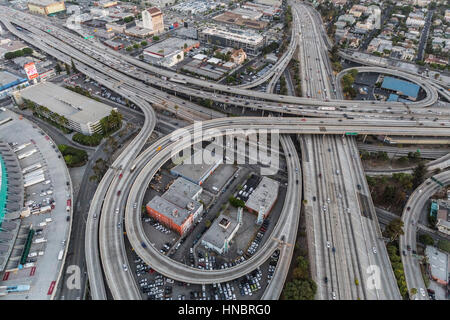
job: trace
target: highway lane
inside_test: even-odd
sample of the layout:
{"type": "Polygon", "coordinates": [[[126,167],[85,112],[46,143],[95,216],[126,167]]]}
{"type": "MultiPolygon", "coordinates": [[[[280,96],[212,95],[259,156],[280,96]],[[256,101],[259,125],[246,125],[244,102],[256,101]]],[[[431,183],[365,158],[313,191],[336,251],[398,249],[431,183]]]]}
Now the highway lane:
{"type": "MultiPolygon", "coordinates": [[[[145,190],[140,187],[151,180],[156,171],[170,158],[172,154],[194,143],[198,142],[197,139],[207,139],[228,129],[253,129],[269,129],[274,128],[279,129],[281,133],[323,133],[317,129],[317,121],[309,120],[305,122],[300,119],[276,119],[253,117],[236,118],[231,119],[220,119],[210,120],[203,123],[203,136],[193,137],[194,141],[184,141],[170,142],[167,136],[161,139],[154,144],[140,156],[146,155],[146,161],[142,161],[142,165],[134,170],[141,172],[133,183],[127,202],[125,217],[126,230],[130,242],[138,255],[155,270],[169,277],[180,281],[192,283],[208,283],[228,281],[244,274],[249,271],[248,266],[244,263],[238,266],[224,270],[207,271],[195,269],[177,262],[171,261],[151,245],[144,232],[141,222],[140,211],[134,211],[133,204],[142,202],[145,190]],[[212,128],[219,131],[208,132],[212,128]],[[142,247],[143,242],[146,248],[142,247]]],[[[264,247],[251,259],[253,268],[264,261],[271,255],[270,251],[276,249],[276,244],[265,243],[271,250],[264,247]]],[[[344,123],[341,128],[340,134],[351,127],[348,123],[344,123]]],[[[370,121],[364,121],[366,129],[370,121]]],[[[326,121],[341,123],[335,120],[330,119],[326,121]]],[[[415,128],[416,133],[423,130],[415,128]]],[[[187,130],[193,130],[190,126],[187,130]]],[[[403,128],[397,132],[403,132],[403,128]]],[[[335,135],[339,131],[333,131],[335,135]]]]}
{"type": "MultiPolygon", "coordinates": [[[[408,244],[412,250],[417,250],[416,235],[416,230],[420,215],[425,204],[432,195],[442,188],[442,186],[428,178],[411,194],[404,208],[401,218],[404,224],[404,235],[400,235],[399,240],[399,249],[403,264],[408,291],[410,292],[412,288],[416,288],[418,293],[414,296],[416,300],[429,300],[428,295],[426,292],[426,287],[423,280],[419,264],[419,258],[414,256],[407,248],[408,244]],[[425,296],[420,293],[421,289],[425,290],[425,296]],[[407,254],[403,255],[403,250],[407,254]]],[[[444,186],[450,184],[450,171],[446,171],[433,176],[433,177],[441,182],[444,186]]]]}
{"type": "MultiPolygon", "coordinates": [[[[163,148],[146,162],[144,167],[134,183],[129,196],[125,215],[127,234],[132,245],[138,255],[153,268],[159,272],[171,278],[185,282],[194,283],[210,283],[227,281],[238,277],[244,275],[268,259],[279,244],[278,240],[268,241],[250,260],[232,268],[221,270],[206,271],[189,267],[178,262],[172,261],[160,253],[151,245],[143,231],[140,214],[141,213],[134,210],[133,203],[141,203],[145,190],[141,190],[140,185],[145,181],[149,181],[162,164],[167,161],[167,157],[170,157],[171,153],[182,149],[192,143],[189,141],[184,144],[169,142],[168,137],[164,137],[148,149],[151,157],[155,151],[157,145],[163,148]],[[141,247],[143,242],[146,243],[146,248],[141,247]],[[196,275],[192,277],[191,273],[196,275]]],[[[290,230],[293,223],[289,222],[293,219],[298,219],[299,209],[299,202],[301,198],[296,191],[299,187],[293,179],[288,188],[289,194],[280,219],[277,223],[274,237],[281,238],[285,229],[290,230]]],[[[207,139],[214,135],[225,133],[228,127],[216,127],[214,121],[209,121],[218,132],[205,133],[205,136],[199,138],[207,139]]],[[[295,234],[290,236],[295,238],[295,234]]],[[[297,175],[296,171],[293,175],[297,175]]],[[[241,126],[240,128],[248,127],[241,126]]]]}
{"type": "MultiPolygon", "coordinates": [[[[82,50],[85,52],[92,51],[94,47],[97,47],[98,54],[110,58],[115,56],[152,73],[158,74],[162,77],[173,78],[177,78],[181,81],[188,82],[192,85],[198,86],[206,89],[209,91],[218,91],[247,96],[256,96],[261,99],[275,101],[285,103],[296,103],[308,105],[333,105],[326,101],[314,100],[302,98],[294,97],[273,95],[264,93],[235,88],[217,84],[212,84],[209,82],[186,76],[179,76],[175,73],[146,64],[138,60],[111,50],[95,42],[84,40],[79,37],[59,29],[55,26],[48,23],[48,21],[42,20],[46,23],[40,28],[44,29],[50,27],[56,29],[48,35],[70,37],[70,43],[79,43],[77,49],[82,50]]],[[[168,87],[168,81],[149,75],[145,77],[141,75],[140,79],[152,82],[155,86],[168,87]]],[[[15,20],[15,23],[20,24],[31,18],[23,13],[19,13],[14,11],[9,11],[12,13],[8,17],[4,16],[5,20],[15,16],[20,16],[21,20],[15,20]]],[[[183,85],[177,85],[176,91],[183,91],[187,94],[192,95],[199,94],[198,90],[192,90],[183,85]]],[[[372,102],[362,101],[358,101],[359,106],[373,107],[372,102]]],[[[347,101],[343,101],[339,100],[338,103],[344,105],[349,106],[353,105],[347,101]]],[[[130,72],[136,75],[138,71],[136,68],[130,67],[130,72]]],[[[115,67],[116,61],[109,61],[108,65],[115,67]]],[[[428,104],[424,102],[416,102],[415,105],[420,106],[428,104]]],[[[386,105],[383,103],[375,102],[374,105],[386,105]]],[[[393,103],[392,106],[402,106],[398,103],[393,103]]],[[[40,18],[33,17],[33,21],[39,20],[40,18]]],[[[217,95],[217,98],[224,98],[217,95]]],[[[121,68],[124,64],[122,61],[121,68]]],[[[4,10],[12,10],[6,8],[4,10]]]]}
{"type": "MultiPolygon", "coordinates": [[[[313,277],[318,285],[318,299],[384,299],[397,296],[396,289],[388,284],[392,271],[389,264],[387,269],[384,259],[382,269],[384,290],[371,290],[366,282],[366,270],[377,258],[373,256],[375,252],[373,248],[378,246],[376,238],[376,224],[365,221],[362,217],[370,207],[370,202],[359,203],[361,190],[357,190],[358,180],[360,189],[366,184],[361,164],[353,159],[359,155],[354,141],[351,137],[305,136],[302,140],[302,150],[310,153],[303,156],[305,197],[311,204],[306,211],[308,239],[312,245],[310,259],[315,262],[313,277]]],[[[314,25],[311,13],[306,9],[303,17],[309,37],[304,37],[303,51],[304,65],[310,67],[302,73],[302,82],[307,84],[307,95],[326,100],[333,98],[331,87],[336,88],[333,77],[327,76],[331,69],[328,56],[323,54],[325,45],[314,25]]],[[[383,246],[380,251],[381,259],[387,254],[383,246]]]]}
{"type": "Polygon", "coordinates": [[[282,292],[291,263],[294,251],[300,217],[301,202],[302,196],[302,176],[299,157],[290,136],[281,136],[280,142],[284,151],[289,155],[287,161],[288,184],[288,188],[294,188],[294,192],[288,190],[287,194],[292,198],[286,198],[285,201],[290,201],[294,203],[294,206],[291,211],[292,219],[290,219],[290,223],[284,224],[284,230],[276,236],[280,237],[275,241],[280,241],[279,244],[280,253],[277,265],[275,269],[273,277],[267,286],[265,291],[260,300],[278,300],[282,292]],[[298,181],[298,186],[296,182],[294,186],[294,181],[298,181]],[[296,167],[298,171],[296,173],[296,167]]]}
{"type": "MultiPolygon", "coordinates": [[[[145,116],[145,122],[139,133],[135,138],[119,156],[104,176],[96,190],[90,206],[86,225],[85,242],[86,262],[90,285],[91,297],[96,300],[106,300],[106,291],[103,280],[101,270],[102,270],[99,252],[99,220],[108,218],[100,215],[106,194],[113,182],[118,179],[117,172],[119,168],[128,168],[132,162],[131,160],[136,156],[154,129],[156,122],[156,117],[154,111],[148,103],[140,98],[129,96],[128,98],[141,108],[145,116]]],[[[114,212],[108,212],[107,215],[112,215],[114,212]]]]}
{"type": "Polygon", "coordinates": [[[340,84],[343,76],[353,69],[361,73],[380,73],[402,78],[407,80],[418,85],[426,92],[426,96],[433,100],[437,100],[438,91],[427,81],[423,81],[420,77],[416,77],[404,72],[397,70],[390,70],[385,68],[375,67],[351,67],[353,68],[348,68],[338,73],[336,77],[336,81],[340,84]]]}

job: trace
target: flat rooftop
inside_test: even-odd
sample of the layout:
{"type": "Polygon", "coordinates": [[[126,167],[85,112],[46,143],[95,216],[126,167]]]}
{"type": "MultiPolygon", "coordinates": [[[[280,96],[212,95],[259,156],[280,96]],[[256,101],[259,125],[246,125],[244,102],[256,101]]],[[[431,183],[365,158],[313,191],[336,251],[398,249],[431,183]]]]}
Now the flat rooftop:
{"type": "Polygon", "coordinates": [[[203,162],[202,164],[191,164],[196,157],[198,152],[203,152],[203,150],[199,150],[193,154],[192,158],[186,159],[183,163],[178,165],[171,170],[172,173],[179,175],[187,179],[192,182],[198,183],[207,175],[219,164],[223,162],[223,158],[211,164],[207,164],[203,162]]]}
{"type": "Polygon", "coordinates": [[[264,176],[257,187],[253,191],[250,195],[245,205],[249,208],[257,212],[263,207],[265,212],[272,207],[278,196],[279,182],[264,176]]]}
{"type": "Polygon", "coordinates": [[[226,239],[228,239],[235,229],[238,224],[237,220],[223,214],[222,214],[217,218],[216,218],[208,229],[202,237],[201,240],[209,243],[213,245],[218,248],[222,248],[226,239]],[[226,228],[223,227],[226,226],[226,228]]]}
{"type": "Polygon", "coordinates": [[[0,71],[0,91],[8,88],[14,85],[27,81],[27,79],[20,76],[18,76],[6,71],[0,71]]]}
{"type": "Polygon", "coordinates": [[[21,96],[26,99],[30,100],[37,104],[47,107],[51,111],[60,115],[64,116],[68,119],[78,123],[90,123],[98,121],[109,115],[113,109],[107,105],[74,92],[70,90],[56,85],[50,82],[41,82],[41,83],[28,87],[20,91],[21,96]]]}
{"type": "Polygon", "coordinates": [[[417,98],[418,93],[420,88],[419,85],[403,80],[398,79],[391,77],[384,77],[383,83],[382,84],[382,88],[396,91],[401,93],[409,97],[417,98]]]}
{"type": "Polygon", "coordinates": [[[196,184],[181,177],[178,177],[164,194],[170,196],[175,195],[182,196],[186,198],[192,199],[201,192],[203,188],[200,186],[196,184]]]}
{"type": "Polygon", "coordinates": [[[193,214],[194,210],[188,210],[184,208],[181,208],[175,204],[159,196],[155,196],[154,198],[147,203],[147,206],[158,212],[163,215],[170,218],[177,225],[181,226],[191,213],[193,214]]]}
{"type": "Polygon", "coordinates": [[[172,37],[155,44],[146,48],[143,52],[163,57],[167,56],[184,49],[184,45],[186,44],[188,48],[200,43],[196,40],[184,39],[172,37]]]}
{"type": "Polygon", "coordinates": [[[63,1],[46,0],[31,0],[27,2],[30,4],[41,6],[46,6],[57,3],[61,2],[65,2],[63,1]]]}
{"type": "Polygon", "coordinates": [[[425,253],[428,258],[431,270],[431,274],[435,277],[443,281],[447,281],[448,273],[448,255],[432,246],[426,246],[425,253]]]}

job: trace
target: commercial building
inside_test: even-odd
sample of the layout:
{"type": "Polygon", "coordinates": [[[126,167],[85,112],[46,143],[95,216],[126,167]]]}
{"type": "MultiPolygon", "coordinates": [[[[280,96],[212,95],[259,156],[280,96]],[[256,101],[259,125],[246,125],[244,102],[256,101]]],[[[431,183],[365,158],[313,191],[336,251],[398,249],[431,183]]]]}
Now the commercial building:
{"type": "Polygon", "coordinates": [[[190,228],[193,223],[203,211],[203,205],[197,200],[202,191],[201,187],[183,178],[177,178],[174,182],[162,196],[156,196],[146,205],[147,213],[162,224],[182,235],[190,228]]]}
{"type": "MultiPolygon", "coordinates": [[[[229,11],[225,12],[225,13],[218,15],[213,18],[215,21],[227,24],[255,29],[264,29],[269,23],[262,21],[257,21],[257,19],[249,18],[249,16],[229,11]]],[[[256,12],[256,15],[252,15],[258,17],[262,16],[262,13],[256,12]]],[[[244,11],[249,11],[248,9],[244,11]]]]}
{"type": "Polygon", "coordinates": [[[152,30],[153,34],[159,34],[163,32],[164,30],[164,25],[163,14],[160,9],[159,9],[155,7],[152,7],[143,11],[142,12],[142,26],[143,28],[152,30]]]}
{"type": "Polygon", "coordinates": [[[31,13],[35,13],[43,15],[52,15],[61,12],[65,11],[66,9],[64,1],[44,0],[30,0],[27,5],[29,10],[31,13]]]}
{"type": "Polygon", "coordinates": [[[261,50],[264,45],[264,37],[259,34],[247,31],[239,30],[235,30],[231,31],[217,28],[208,28],[203,29],[199,34],[200,41],[223,47],[232,47],[237,49],[241,48],[244,49],[247,54],[255,55],[261,50]]]}
{"type": "Polygon", "coordinates": [[[129,28],[124,31],[125,34],[132,37],[142,38],[146,38],[153,35],[154,34],[153,30],[145,28],[139,27],[140,26],[135,26],[130,28],[129,28]]]}
{"type": "Polygon", "coordinates": [[[222,214],[217,218],[215,219],[209,228],[201,238],[201,244],[208,248],[213,250],[220,254],[226,253],[228,251],[231,241],[240,227],[238,221],[222,214]]]}
{"type": "Polygon", "coordinates": [[[282,1],[280,0],[255,0],[256,3],[270,6],[275,7],[281,7],[282,3],[282,1]]]}
{"type": "Polygon", "coordinates": [[[170,67],[180,62],[184,59],[184,53],[188,52],[194,48],[198,48],[200,46],[200,42],[196,40],[183,39],[172,37],[162,41],[151,46],[146,48],[143,52],[145,57],[149,59],[152,62],[163,66],[170,67]]]}
{"type": "Polygon", "coordinates": [[[278,196],[279,182],[264,176],[261,180],[258,186],[253,191],[250,195],[245,205],[246,209],[250,212],[255,213],[259,215],[262,214],[264,218],[267,218],[276,201],[278,196]]]}
{"type": "Polygon", "coordinates": [[[100,133],[102,129],[100,121],[107,116],[109,116],[112,110],[117,111],[117,108],[112,108],[105,104],[101,103],[49,82],[42,82],[37,84],[15,92],[14,97],[19,106],[24,103],[24,99],[46,108],[41,115],[51,118],[57,118],[61,116],[65,118],[63,125],[73,130],[87,135],[91,135],[96,132],[100,133]]]}
{"type": "Polygon", "coordinates": [[[1,99],[7,96],[12,92],[18,88],[20,86],[28,86],[29,84],[28,80],[26,78],[15,75],[6,71],[0,71],[0,99],[1,99]]]}
{"type": "Polygon", "coordinates": [[[450,235],[450,201],[445,201],[441,200],[437,202],[438,208],[436,218],[436,226],[439,231],[447,235],[450,235]]]}
{"type": "Polygon", "coordinates": [[[20,41],[12,41],[9,39],[1,39],[0,42],[0,58],[4,58],[5,54],[9,52],[14,52],[29,47],[24,42],[20,41]]]}
{"type": "Polygon", "coordinates": [[[219,165],[223,163],[223,159],[221,158],[214,161],[210,164],[205,164],[204,162],[201,164],[193,164],[195,159],[199,158],[202,159],[201,154],[204,150],[200,150],[193,154],[192,158],[185,160],[184,163],[178,165],[170,170],[171,174],[176,176],[180,176],[198,185],[202,185],[205,180],[210,176],[219,165]]]}
{"type": "Polygon", "coordinates": [[[104,41],[104,44],[111,48],[113,48],[115,50],[123,49],[124,48],[124,44],[122,43],[116,42],[111,40],[108,40],[104,41]]]}
{"type": "Polygon", "coordinates": [[[117,5],[119,3],[116,1],[112,1],[107,0],[103,1],[98,1],[94,2],[94,6],[105,8],[109,8],[117,5]]]}
{"type": "Polygon", "coordinates": [[[415,101],[417,98],[420,88],[417,84],[391,77],[384,77],[384,79],[381,88],[386,89],[394,91],[396,94],[401,95],[408,97],[408,99],[415,101]]]}

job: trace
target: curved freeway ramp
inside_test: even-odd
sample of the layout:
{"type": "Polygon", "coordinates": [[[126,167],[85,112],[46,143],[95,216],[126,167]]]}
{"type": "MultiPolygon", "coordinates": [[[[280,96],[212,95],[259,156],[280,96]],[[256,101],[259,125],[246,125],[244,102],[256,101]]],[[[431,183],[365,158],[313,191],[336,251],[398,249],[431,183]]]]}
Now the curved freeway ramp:
{"type": "MultiPolygon", "coordinates": [[[[274,128],[279,129],[281,133],[310,133],[319,134],[329,132],[335,134],[342,133],[352,127],[347,123],[342,123],[340,130],[336,129],[332,131],[319,131],[317,127],[318,121],[308,119],[306,123],[299,119],[277,119],[253,117],[244,118],[220,119],[207,121],[203,123],[204,136],[194,136],[194,142],[190,139],[171,142],[168,137],[162,138],[143,153],[148,154],[146,164],[138,168],[139,174],[131,187],[127,202],[125,213],[125,224],[128,238],[136,253],[149,265],[157,271],[169,277],[180,281],[192,283],[211,283],[228,281],[243,275],[250,270],[246,263],[225,270],[216,270],[206,271],[193,268],[172,260],[158,252],[151,244],[144,232],[139,211],[133,208],[134,203],[142,203],[145,190],[142,186],[152,179],[157,170],[170,158],[172,154],[204,139],[223,134],[226,129],[259,128],[274,128]]],[[[268,241],[249,262],[253,268],[264,262],[280,244],[276,241],[268,241]]],[[[275,228],[273,235],[278,236],[282,230],[282,225],[286,223],[286,219],[290,221],[289,214],[294,209],[286,204],[279,221],[275,228]]],[[[422,133],[425,128],[416,128],[413,121],[411,125],[414,133],[422,133]]],[[[396,132],[402,134],[404,128],[396,128],[396,132]]],[[[381,126],[382,131],[392,130],[381,126]]],[[[367,121],[363,127],[369,128],[367,121]]],[[[398,126],[401,121],[394,121],[398,126]]],[[[292,199],[290,192],[287,199],[292,199]]],[[[381,128],[377,125],[374,131],[381,128]]],[[[448,129],[442,131],[448,134],[448,129]]],[[[333,122],[332,119],[326,122],[333,122]]],[[[187,129],[192,130],[193,126],[187,129]]]]}
{"type": "MultiPolygon", "coordinates": [[[[442,186],[429,178],[416,189],[411,195],[406,204],[401,218],[404,224],[404,235],[400,235],[400,253],[405,273],[406,281],[409,293],[412,288],[417,288],[416,300],[428,300],[428,295],[423,296],[419,293],[421,289],[427,290],[423,280],[418,258],[414,257],[411,252],[407,250],[407,244],[414,250],[416,250],[416,228],[420,215],[425,204],[432,195],[442,188],[442,186]],[[401,253],[404,251],[406,252],[406,256],[401,253]]],[[[450,171],[446,171],[439,174],[432,176],[445,186],[450,184],[450,171]]]]}
{"type": "Polygon", "coordinates": [[[341,81],[343,76],[352,70],[356,70],[360,73],[378,73],[402,78],[418,85],[426,92],[426,98],[420,101],[423,103],[428,105],[433,104],[438,100],[438,93],[436,89],[427,81],[423,81],[421,78],[401,71],[378,67],[353,67],[341,71],[336,77],[337,83],[337,88],[341,91],[341,81]]]}

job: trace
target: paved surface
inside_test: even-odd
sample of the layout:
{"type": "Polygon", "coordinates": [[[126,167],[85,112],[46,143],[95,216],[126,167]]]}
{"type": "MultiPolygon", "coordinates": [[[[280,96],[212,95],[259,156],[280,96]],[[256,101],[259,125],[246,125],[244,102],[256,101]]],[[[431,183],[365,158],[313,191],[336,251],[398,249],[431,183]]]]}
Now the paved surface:
{"type": "Polygon", "coordinates": [[[28,273],[16,279],[4,281],[0,283],[2,285],[29,284],[32,288],[27,293],[10,295],[1,298],[6,300],[13,299],[47,300],[53,298],[53,291],[49,291],[53,281],[57,281],[63,261],[58,261],[58,255],[61,250],[66,248],[68,244],[63,245],[62,241],[67,239],[69,235],[69,226],[70,222],[66,221],[67,214],[66,209],[67,199],[72,199],[71,188],[66,183],[71,181],[63,159],[58,157],[60,151],[55,150],[45,136],[39,133],[39,129],[26,119],[20,120],[17,114],[10,111],[1,112],[0,118],[11,116],[14,120],[0,127],[0,135],[5,142],[16,142],[20,145],[29,142],[31,138],[35,142],[18,153],[21,153],[36,148],[38,152],[19,161],[22,168],[41,162],[45,171],[45,178],[52,182],[47,185],[40,183],[24,189],[27,195],[25,201],[38,196],[42,189],[54,188],[51,197],[55,198],[55,208],[49,213],[37,215],[32,215],[22,220],[22,225],[32,224],[35,228],[47,218],[51,217],[52,221],[43,227],[43,235],[34,238],[44,237],[48,241],[43,244],[33,244],[29,252],[44,250],[44,256],[38,257],[33,276],[29,268],[28,273]],[[16,132],[21,132],[20,136],[16,132]]]}
{"type": "MultiPolygon", "coordinates": [[[[426,290],[419,264],[419,259],[412,255],[410,250],[407,249],[408,244],[411,248],[411,250],[417,250],[416,243],[416,234],[417,222],[425,202],[435,193],[441,188],[441,186],[429,178],[414,191],[409,198],[402,215],[402,220],[404,224],[404,235],[400,235],[400,250],[405,273],[406,282],[409,292],[412,288],[416,288],[419,292],[421,288],[426,290]],[[401,253],[404,251],[406,252],[406,256],[401,253]],[[410,207],[410,211],[406,209],[410,207]]],[[[446,171],[433,176],[444,185],[450,184],[450,171],[446,171]]],[[[422,300],[428,300],[428,295],[422,296],[420,293],[415,296],[415,299],[422,300]]]]}

